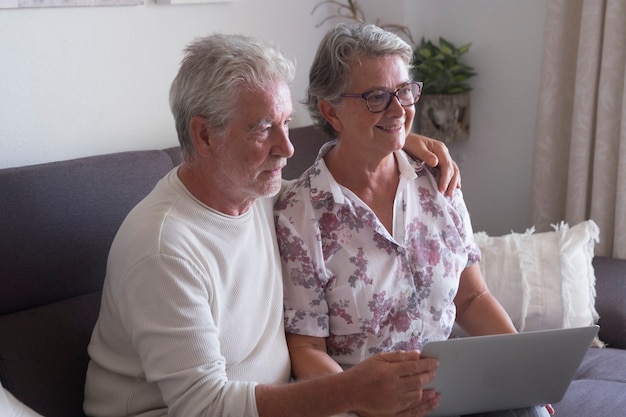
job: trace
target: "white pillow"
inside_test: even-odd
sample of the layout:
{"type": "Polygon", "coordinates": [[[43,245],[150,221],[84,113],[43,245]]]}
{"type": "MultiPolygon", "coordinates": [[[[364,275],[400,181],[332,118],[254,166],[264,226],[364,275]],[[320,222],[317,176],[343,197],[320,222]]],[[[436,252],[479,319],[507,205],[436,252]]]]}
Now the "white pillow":
{"type": "Polygon", "coordinates": [[[31,409],[18,400],[7,390],[3,388],[0,383],[0,416],[7,417],[43,417],[31,409]]]}
{"type": "Polygon", "coordinates": [[[534,227],[523,233],[513,233],[498,237],[490,237],[484,232],[476,232],[474,237],[482,252],[481,269],[490,290],[507,311],[518,331],[526,331],[586,326],[597,323],[598,317],[595,307],[595,276],[592,264],[595,244],[599,241],[599,230],[594,221],[588,220],[571,227],[564,223],[553,225],[554,232],[534,233],[534,227]]]}

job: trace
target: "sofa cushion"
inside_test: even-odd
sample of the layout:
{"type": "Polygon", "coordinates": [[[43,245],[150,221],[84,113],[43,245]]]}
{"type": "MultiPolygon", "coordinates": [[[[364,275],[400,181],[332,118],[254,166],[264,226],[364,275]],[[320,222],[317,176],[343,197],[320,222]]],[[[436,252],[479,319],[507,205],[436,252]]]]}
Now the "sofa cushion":
{"type": "Polygon", "coordinates": [[[2,385],[19,400],[46,417],[70,417],[83,416],[82,407],[85,377],[88,361],[87,348],[99,309],[101,293],[95,292],[12,314],[0,316],[0,378],[2,385]]]}
{"type": "Polygon", "coordinates": [[[614,417],[623,415],[626,408],[626,374],[623,369],[626,362],[626,350],[607,348],[603,349],[591,348],[586,355],[566,393],[562,400],[554,405],[557,416],[573,416],[614,417]]]}
{"type": "Polygon", "coordinates": [[[591,348],[587,352],[583,361],[579,367],[574,378],[575,380],[582,379],[604,380],[626,384],[626,350],[613,348],[591,348]]]}
{"type": "Polygon", "coordinates": [[[0,170],[0,219],[0,315],[51,303],[66,298],[99,290],[102,285],[109,248],[117,229],[130,209],[151,190],[159,179],[174,166],[169,154],[162,151],[138,151],[96,156],[37,165],[0,170]]]}
{"type": "Polygon", "coordinates": [[[178,166],[182,161],[182,155],[180,147],[171,147],[163,150],[171,158],[173,166],[178,166]]]}
{"type": "Polygon", "coordinates": [[[596,256],[593,261],[596,278],[596,289],[597,293],[596,302],[596,307],[600,318],[598,323],[600,327],[599,338],[609,346],[626,350],[626,259],[619,259],[596,256]]]}
{"type": "Polygon", "coordinates": [[[37,413],[28,407],[18,400],[8,391],[0,385],[0,416],[21,417],[43,417],[38,413],[37,413]]]}
{"type": "Polygon", "coordinates": [[[626,387],[623,383],[615,383],[610,381],[596,380],[574,380],[570,385],[564,397],[560,402],[553,405],[556,412],[555,416],[574,417],[610,417],[623,416],[626,409],[626,397],[624,394],[626,387]]]}
{"type": "Polygon", "coordinates": [[[624,368],[626,361],[626,350],[609,348],[601,349],[593,348],[588,351],[571,384],[563,399],[554,405],[556,416],[579,417],[611,417],[622,416],[626,407],[626,375],[624,368]]]}
{"type": "Polygon", "coordinates": [[[312,165],[316,157],[321,146],[329,140],[328,136],[318,128],[312,125],[290,129],[289,135],[295,151],[293,156],[287,160],[287,164],[282,172],[283,178],[290,180],[298,178],[302,173],[312,165]]]}
{"type": "Polygon", "coordinates": [[[565,224],[555,226],[555,232],[535,233],[532,229],[523,234],[515,233],[498,237],[490,237],[484,232],[475,233],[476,240],[482,252],[481,269],[491,291],[510,315],[518,331],[540,330],[553,328],[586,326],[595,323],[598,317],[595,308],[595,277],[592,263],[594,246],[598,239],[598,229],[594,221],[585,221],[571,227],[565,224]]]}

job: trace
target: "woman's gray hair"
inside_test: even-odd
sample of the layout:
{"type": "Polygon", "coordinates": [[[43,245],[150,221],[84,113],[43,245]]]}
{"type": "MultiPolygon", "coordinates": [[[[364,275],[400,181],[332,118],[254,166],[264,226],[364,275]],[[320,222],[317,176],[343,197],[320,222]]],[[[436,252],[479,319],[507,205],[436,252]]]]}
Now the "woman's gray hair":
{"type": "Polygon", "coordinates": [[[332,126],[325,120],[318,107],[320,100],[325,100],[334,105],[339,105],[341,101],[341,95],[345,93],[351,81],[351,66],[362,58],[373,58],[394,55],[400,56],[409,69],[412,57],[412,47],[397,35],[372,24],[356,23],[342,23],[329,30],[322,40],[317,50],[309,75],[309,84],[306,97],[303,103],[309,111],[314,124],[318,125],[328,136],[334,137],[337,133],[332,126]]]}
{"type": "Polygon", "coordinates": [[[197,156],[189,130],[191,118],[198,115],[205,117],[212,128],[225,129],[227,124],[233,119],[238,110],[235,104],[236,95],[244,89],[256,90],[268,88],[273,83],[282,81],[292,83],[295,73],[295,66],[275,47],[247,36],[239,35],[216,34],[196,39],[187,47],[179,71],[171,85],[169,99],[170,107],[174,117],[179,141],[184,159],[189,160],[197,156]]]}

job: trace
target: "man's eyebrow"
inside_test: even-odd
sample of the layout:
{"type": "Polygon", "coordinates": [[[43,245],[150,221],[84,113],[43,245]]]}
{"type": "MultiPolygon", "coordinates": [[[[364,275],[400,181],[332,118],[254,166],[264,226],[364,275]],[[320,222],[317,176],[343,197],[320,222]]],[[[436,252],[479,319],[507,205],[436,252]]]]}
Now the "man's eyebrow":
{"type": "MultiPolygon", "coordinates": [[[[275,121],[270,119],[264,118],[261,119],[249,125],[249,126],[250,131],[253,131],[259,127],[265,125],[274,125],[275,121]]],[[[292,120],[295,116],[296,112],[295,111],[291,113],[287,119],[288,120],[292,120]]]]}
{"type": "Polygon", "coordinates": [[[272,123],[265,119],[262,119],[258,120],[249,124],[248,127],[251,132],[255,130],[259,127],[265,124],[272,123]]]}

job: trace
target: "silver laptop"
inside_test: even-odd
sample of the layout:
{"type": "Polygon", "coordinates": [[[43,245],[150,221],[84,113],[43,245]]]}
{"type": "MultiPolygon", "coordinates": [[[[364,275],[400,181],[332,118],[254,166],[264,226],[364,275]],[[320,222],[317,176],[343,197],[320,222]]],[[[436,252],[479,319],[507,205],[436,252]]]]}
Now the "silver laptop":
{"type": "Polygon", "coordinates": [[[429,416],[454,416],[482,412],[513,409],[555,403],[561,400],[599,329],[598,325],[568,329],[546,330],[513,334],[459,338],[427,343],[422,350],[422,357],[438,358],[440,363],[435,378],[427,387],[441,393],[440,405],[429,416]]]}

